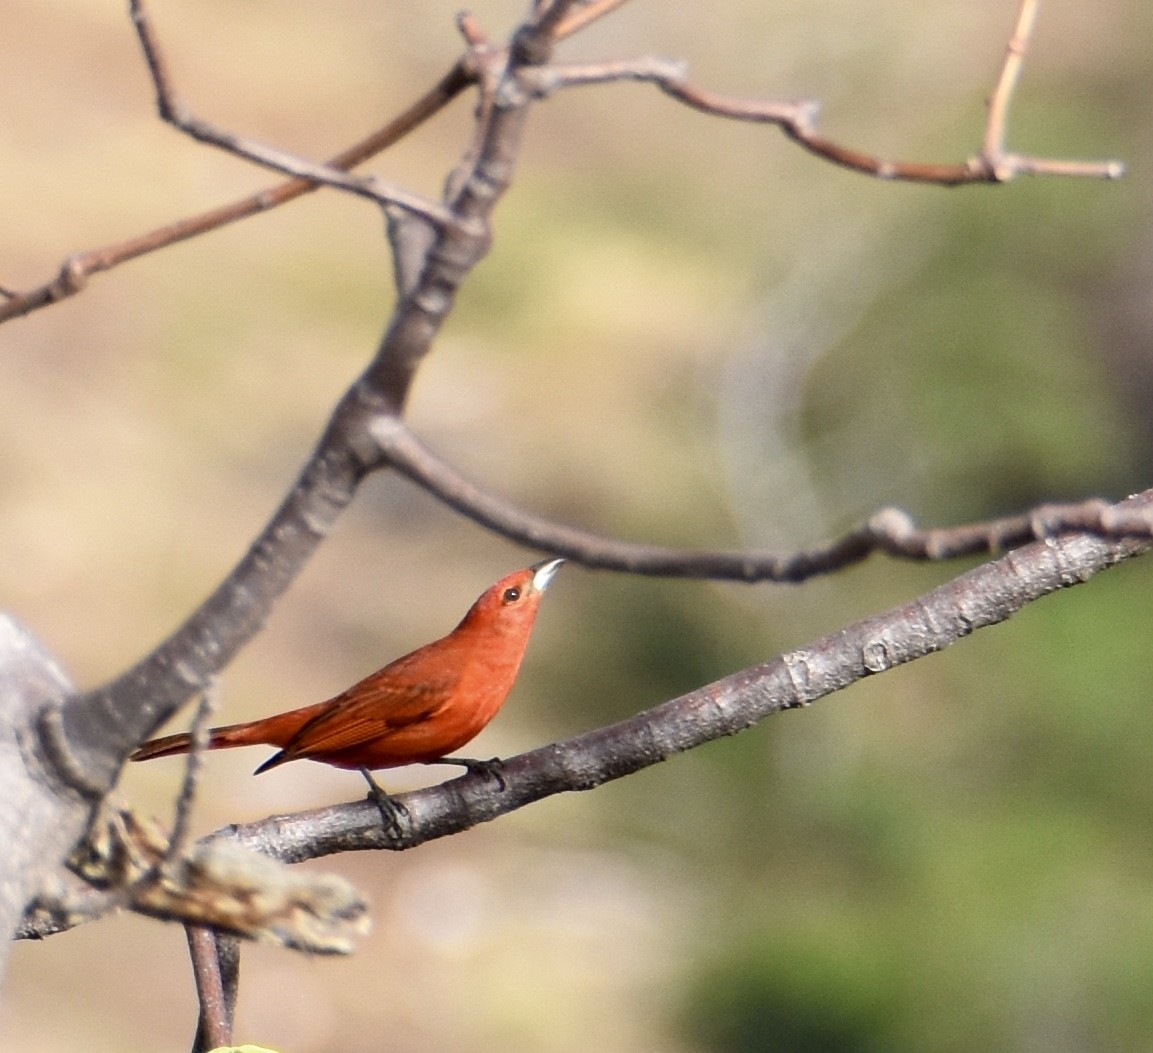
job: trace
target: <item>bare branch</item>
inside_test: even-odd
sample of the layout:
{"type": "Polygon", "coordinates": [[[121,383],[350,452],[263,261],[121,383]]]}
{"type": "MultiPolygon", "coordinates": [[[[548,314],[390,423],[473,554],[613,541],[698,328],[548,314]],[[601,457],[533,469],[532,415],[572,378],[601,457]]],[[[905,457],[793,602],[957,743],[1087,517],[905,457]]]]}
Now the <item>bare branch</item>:
{"type": "MultiPolygon", "coordinates": [[[[585,4],[585,0],[548,0],[548,3],[534,3],[533,16],[523,24],[520,34],[527,38],[533,38],[543,48],[549,48],[560,39],[560,30],[567,23],[571,21],[573,16],[580,13],[585,4]]],[[[522,56],[522,61],[533,63],[547,61],[544,57],[528,59],[527,53],[522,56]]]]}
{"type": "Polygon", "coordinates": [[[778,126],[784,134],[810,152],[840,166],[877,178],[954,186],[976,183],[1005,183],[1022,174],[1117,179],[1124,175],[1124,164],[1115,160],[1101,162],[1052,160],[1005,152],[1004,143],[1006,120],[1037,13],[1038,0],[1023,0],[999,81],[993,93],[981,153],[960,165],[887,160],[840,145],[820,134],[816,125],[820,107],[816,101],[758,101],[716,93],[689,83],[684,63],[650,57],[633,60],[580,65],[558,65],[533,71],[531,83],[542,97],[562,88],[629,80],[651,83],[676,100],[709,115],[778,126]]]}
{"type": "Polygon", "coordinates": [[[830,542],[797,552],[686,550],[630,542],[591,533],[536,516],[470,482],[431,451],[396,417],[380,416],[369,427],[390,466],[464,516],[515,542],[595,568],[650,575],[791,583],[840,570],[877,552],[908,560],[938,560],[1003,551],[1042,538],[1087,531],[1111,538],[1146,538],[1153,534],[1153,513],[1095,499],[1077,504],[1043,506],[1029,513],[986,522],[946,528],[918,529],[907,514],[897,509],[882,509],[863,524],[830,542]]]}
{"type": "MultiPolygon", "coordinates": [[[[82,291],[91,275],[110,270],[133,259],[277,207],[316,189],[322,184],[307,178],[296,178],[236,201],[111,245],[74,254],[65,261],[57,277],[47,284],[22,292],[6,288],[0,289],[7,302],[0,303],[0,323],[50,305],[82,291]]],[[[346,170],[364,162],[397,142],[442,109],[474,81],[466,60],[460,60],[424,95],[377,131],[324,163],[325,170],[346,170]]]]}
{"type": "Polygon", "coordinates": [[[1025,57],[1033,32],[1039,7],[1039,0],[1022,0],[1014,30],[1007,46],[1006,56],[998,83],[989,100],[989,111],[982,153],[984,157],[992,159],[1004,156],[1006,128],[1009,107],[1019,81],[1025,57]]]}
{"type": "MultiPolygon", "coordinates": [[[[906,605],[864,619],[763,664],[745,669],[615,724],[508,759],[502,762],[503,786],[480,774],[469,774],[434,787],[396,795],[405,808],[397,826],[384,830],[376,803],[366,800],[224,828],[197,844],[200,850],[221,842],[234,843],[289,864],[340,852],[379,849],[403,850],[479,825],[554,794],[592,789],[719,738],[745,731],[777,712],[806,706],[866,678],[943,650],[980,629],[1003,622],[1033,602],[1060,589],[1080,585],[1118,562],[1147,552],[1153,545],[1148,539],[1110,540],[1079,532],[1035,542],[963,574],[906,605]]],[[[87,911],[30,914],[18,936],[39,938],[89,920],[117,904],[89,896],[87,911]]],[[[1152,490],[1108,509],[1119,520],[1147,520],[1153,512],[1152,490]]],[[[152,913],[138,902],[133,908],[152,913]]]]}
{"type": "MultiPolygon", "coordinates": [[[[114,682],[68,702],[55,721],[62,731],[52,742],[60,770],[89,773],[89,789],[110,786],[130,749],[164,722],[257,632],[269,610],[326,535],[366,474],[385,463],[367,430],[372,418],[402,410],[416,372],[452,307],[459,284],[489,250],[491,212],[511,182],[532,98],[522,90],[498,91],[503,100],[485,117],[483,138],[475,161],[449,204],[453,222],[439,226],[416,284],[399,301],[373,361],[336,407],[323,438],[291,492],[240,563],[180,629],[114,682]]],[[[479,49],[473,59],[485,68],[478,76],[513,84],[522,69],[499,52],[479,49]]],[[[516,32],[527,54],[548,60],[549,45],[523,26],[516,32]]]]}
{"type": "MultiPolygon", "coordinates": [[[[864,679],[945,649],[979,629],[1003,622],[1029,604],[1059,589],[1079,585],[1120,561],[1149,551],[1150,541],[1113,541],[1086,534],[1075,534],[1034,543],[966,573],[902,607],[871,616],[763,664],[746,669],[618,723],[503,761],[504,790],[480,775],[470,774],[435,787],[397,795],[407,811],[398,831],[384,832],[374,803],[364,801],[226,828],[211,836],[228,838],[289,863],[338,852],[379,848],[401,850],[462,831],[558,793],[586,790],[625,776],[713,740],[744,731],[777,712],[808,705],[864,679]]],[[[1153,491],[1117,506],[1119,512],[1148,515],[1153,506],[1153,491]]]]}
{"type": "Polygon", "coordinates": [[[186,700],[199,691],[260,628],[266,615],[332,527],[370,467],[359,458],[349,437],[359,433],[365,409],[355,390],[338,405],[326,433],[291,491],[244,557],[202,605],[168,639],[111,683],[69,701],[57,718],[64,731],[54,744],[58,766],[89,772],[94,780],[110,785],[131,747],[158,727],[186,700]]]}
{"type": "Polygon", "coordinates": [[[562,40],[578,32],[590,24],[624,5],[629,0],[588,0],[584,7],[573,10],[560,22],[556,29],[554,36],[557,41],[562,40]]]}
{"type": "Polygon", "coordinates": [[[175,810],[172,835],[162,865],[169,866],[176,864],[179,859],[187,854],[192,809],[203,764],[203,754],[208,742],[208,732],[211,715],[218,709],[218,681],[212,677],[202,692],[191,727],[192,746],[188,753],[185,768],[185,774],[175,810]]]}
{"type": "MultiPolygon", "coordinates": [[[[483,108],[478,116],[478,140],[453,179],[448,204],[455,222],[440,227],[417,285],[399,301],[375,358],[360,381],[362,386],[385,412],[402,413],[415,375],[453,306],[461,282],[486,255],[491,243],[491,218],[494,208],[511,184],[533,98],[520,82],[526,69],[550,60],[553,43],[541,28],[528,21],[514,32],[513,43],[506,49],[475,48],[472,53],[478,83],[491,86],[493,105],[483,108]]],[[[558,2],[553,9],[567,8],[568,4],[558,2]]]]}
{"type": "Polygon", "coordinates": [[[185,928],[199,1006],[198,1028],[193,1046],[194,1053],[198,1053],[232,1045],[232,1028],[236,989],[233,985],[233,998],[229,998],[217,934],[213,929],[189,924],[185,928]]]}
{"type": "Polygon", "coordinates": [[[130,0],[130,10],[157,96],[157,108],[161,119],[198,141],[213,145],[242,158],[284,174],[365,197],[381,205],[402,208],[434,223],[442,224],[454,221],[452,214],[434,202],[385,183],[375,177],[358,178],[328,166],[308,161],[226,131],[191,115],[179,100],[147,11],[145,0],[130,0]]]}
{"type": "MultiPolygon", "coordinates": [[[[647,59],[539,71],[534,89],[545,95],[563,86],[632,79],[650,82],[685,104],[712,115],[776,125],[808,151],[831,162],[871,176],[953,186],[971,183],[1005,182],[1020,174],[1119,179],[1124,173],[1123,163],[1049,160],[1004,152],[1004,133],[1006,117],[1036,13],[1037,0],[1024,0],[998,86],[992,95],[984,146],[978,157],[959,165],[888,161],[832,142],[816,132],[816,102],[760,102],[709,92],[685,83],[683,66],[667,60],[647,59]]],[[[81,292],[90,276],[112,269],[132,259],[276,207],[326,184],[379,200],[380,184],[343,178],[340,173],[359,164],[393,144],[445,106],[475,80],[476,66],[471,52],[462,57],[429,92],[377,132],[319,166],[274,151],[255,156],[268,148],[249,143],[250,159],[299,177],[229,204],[103,248],[77,253],[66,259],[54,281],[23,292],[0,284],[0,322],[29,313],[81,292]]],[[[556,25],[554,39],[561,40],[622,5],[626,0],[595,0],[583,7],[575,7],[556,25]]],[[[158,100],[172,99],[159,91],[160,84],[172,91],[162,63],[152,70],[158,82],[158,100]]],[[[206,139],[236,153],[243,141],[219,131],[228,143],[206,139]]],[[[421,211],[432,203],[418,199],[407,202],[421,211]]],[[[476,24],[465,15],[461,28],[476,24]]],[[[145,46],[160,55],[153,40],[145,46]]],[[[471,49],[478,44],[465,33],[471,49]]]]}
{"type": "MultiPolygon", "coordinates": [[[[1149,539],[1114,540],[1077,532],[1035,542],[967,572],[903,606],[864,619],[763,664],[745,669],[618,723],[502,761],[502,785],[480,774],[469,774],[434,787],[396,795],[405,808],[396,827],[384,830],[376,804],[369,800],[298,813],[222,829],[198,844],[198,849],[233,842],[288,864],[340,852],[382,848],[402,850],[476,826],[555,794],[592,789],[719,738],[741,732],[782,710],[804,707],[864,679],[940,651],[980,629],[1003,622],[1033,602],[1063,588],[1079,585],[1119,562],[1147,552],[1153,545],[1149,539]]],[[[118,908],[122,900],[90,894],[80,898],[84,908],[70,913],[43,905],[26,918],[17,938],[43,938],[118,908]]],[[[1153,516],[1152,490],[1104,510],[1099,519],[1136,524],[1153,516]]],[[[132,909],[155,914],[146,903],[135,901],[132,909]]]]}

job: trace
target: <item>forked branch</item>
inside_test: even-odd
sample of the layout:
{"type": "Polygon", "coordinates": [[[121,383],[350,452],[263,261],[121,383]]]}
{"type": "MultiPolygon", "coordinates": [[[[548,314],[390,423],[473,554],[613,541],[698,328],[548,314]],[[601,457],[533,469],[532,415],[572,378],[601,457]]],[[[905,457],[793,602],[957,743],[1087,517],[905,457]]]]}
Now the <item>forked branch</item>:
{"type": "MultiPolygon", "coordinates": [[[[75,253],[64,261],[55,279],[25,292],[0,284],[0,323],[50,305],[82,291],[90,277],[141,256],[277,207],[325,184],[422,214],[431,209],[430,220],[443,221],[446,217],[434,203],[377,181],[352,178],[346,172],[391,146],[451,102],[478,78],[472,44],[436,85],[378,131],[320,165],[247,140],[190,117],[178,104],[142,0],[130,0],[135,24],[155,83],[161,113],[188,133],[253,162],[295,176],[290,181],[211,210],[102,248],[75,253]]],[[[710,115],[775,125],[806,150],[830,162],[867,175],[948,186],[1005,182],[1021,174],[1054,175],[1116,179],[1125,171],[1121,162],[1065,161],[1009,153],[1004,149],[1007,115],[1032,32],[1039,0],[1023,0],[999,80],[990,98],[989,115],[981,151],[976,157],[958,164],[891,161],[846,147],[824,136],[816,128],[818,105],[813,102],[759,102],[712,92],[688,83],[682,64],[655,59],[559,67],[539,71],[533,90],[545,95],[562,87],[629,79],[651,82],[677,100],[710,115]]],[[[553,40],[561,41],[622,6],[626,0],[594,0],[583,5],[569,5],[555,27],[553,40]]]]}
{"type": "Polygon", "coordinates": [[[229,132],[192,115],[177,96],[167,64],[147,11],[145,0],[129,0],[131,15],[157,96],[157,109],[161,119],[198,141],[218,147],[245,160],[318,186],[324,185],[365,197],[380,205],[403,209],[438,225],[453,221],[451,213],[435,203],[397,187],[390,186],[374,177],[357,178],[339,169],[305,160],[229,132]]]}
{"type": "MultiPolygon", "coordinates": [[[[483,774],[470,774],[430,788],[397,795],[405,808],[398,827],[383,829],[375,802],[355,802],[225,828],[197,845],[202,852],[223,840],[291,864],[340,852],[376,849],[404,850],[479,825],[551,795],[586,790],[633,773],[714,740],[749,729],[774,714],[809,705],[859,681],[945,649],[978,630],[1003,622],[1034,602],[1060,589],[1079,585],[1121,561],[1150,550],[1150,540],[1109,540],[1090,534],[1073,534],[1036,542],[969,571],[905,605],[866,618],[759,665],[752,666],[617,723],[503,761],[500,784],[483,774]]],[[[87,897],[87,909],[72,916],[41,914],[30,917],[20,936],[39,938],[98,917],[117,903],[97,895],[87,897]]],[[[1111,507],[1118,518],[1146,517],[1153,513],[1153,490],[1111,507]]]]}
{"type": "Polygon", "coordinates": [[[550,67],[533,72],[535,88],[543,97],[563,88],[632,80],[654,84],[672,98],[708,115],[749,122],[772,124],[809,152],[840,166],[877,178],[953,186],[976,183],[1005,183],[1022,174],[1117,179],[1124,175],[1124,164],[1118,161],[1088,161],[1048,159],[1007,152],[1005,148],[1007,117],[1033,31],[1039,0],[1023,0],[996,87],[991,95],[980,153],[961,163],[931,163],[888,160],[843,146],[821,134],[816,124],[820,106],[816,101],[758,101],[717,93],[690,83],[684,63],[650,57],[634,60],[550,67]]]}

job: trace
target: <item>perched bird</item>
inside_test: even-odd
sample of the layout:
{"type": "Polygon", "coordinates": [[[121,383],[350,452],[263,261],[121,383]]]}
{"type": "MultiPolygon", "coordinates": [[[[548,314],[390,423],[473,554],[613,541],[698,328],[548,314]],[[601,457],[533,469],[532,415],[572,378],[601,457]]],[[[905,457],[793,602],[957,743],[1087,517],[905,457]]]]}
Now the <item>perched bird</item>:
{"type": "MultiPolygon", "coordinates": [[[[419,763],[457,763],[469,768],[491,769],[492,763],[447,756],[472,740],[495,716],[515,683],[542,597],[563,561],[557,557],[509,575],[487,589],[451,633],[390,663],[329,700],[253,721],[209,730],[207,749],[220,749],[262,744],[280,748],[255,770],[257,774],[298,758],[361,771],[378,795],[382,795],[368,771],[419,763]]],[[[193,741],[187,732],[149,740],[130,756],[135,761],[189,752],[193,741]]]]}

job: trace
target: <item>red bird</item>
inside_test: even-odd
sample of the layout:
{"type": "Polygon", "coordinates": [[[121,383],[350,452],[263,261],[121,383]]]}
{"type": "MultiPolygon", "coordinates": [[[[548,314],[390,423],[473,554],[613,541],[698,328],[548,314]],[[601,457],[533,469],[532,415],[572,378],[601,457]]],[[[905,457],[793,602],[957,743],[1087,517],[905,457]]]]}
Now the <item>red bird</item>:
{"type": "MultiPolygon", "coordinates": [[[[347,769],[361,770],[375,788],[368,771],[419,763],[452,763],[482,769],[485,763],[446,756],[471,741],[495,716],[515,683],[542,597],[563,561],[557,557],[509,575],[484,591],[453,632],[398,659],[327,701],[249,722],[209,730],[208,750],[263,744],[280,748],[255,770],[257,774],[296,759],[308,759],[347,769]]],[[[192,736],[182,732],[146,742],[130,756],[135,761],[189,752],[192,736]]]]}

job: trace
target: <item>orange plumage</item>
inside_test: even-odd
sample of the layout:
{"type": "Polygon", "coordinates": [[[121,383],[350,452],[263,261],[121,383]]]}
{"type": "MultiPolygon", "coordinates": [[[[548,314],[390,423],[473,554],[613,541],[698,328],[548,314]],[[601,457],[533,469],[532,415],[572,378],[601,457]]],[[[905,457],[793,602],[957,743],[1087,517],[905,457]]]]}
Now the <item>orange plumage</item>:
{"type": "MultiPolygon", "coordinates": [[[[210,730],[207,749],[219,749],[261,744],[278,747],[280,751],[256,768],[258,773],[296,759],[308,759],[347,769],[383,769],[418,763],[437,763],[473,739],[495,716],[515,683],[542,597],[563,560],[554,558],[507,576],[485,591],[451,633],[394,661],[327,701],[253,721],[210,730]]],[[[135,761],[189,752],[192,737],[183,732],[146,742],[130,756],[135,761]]]]}

